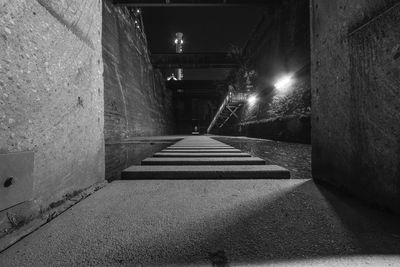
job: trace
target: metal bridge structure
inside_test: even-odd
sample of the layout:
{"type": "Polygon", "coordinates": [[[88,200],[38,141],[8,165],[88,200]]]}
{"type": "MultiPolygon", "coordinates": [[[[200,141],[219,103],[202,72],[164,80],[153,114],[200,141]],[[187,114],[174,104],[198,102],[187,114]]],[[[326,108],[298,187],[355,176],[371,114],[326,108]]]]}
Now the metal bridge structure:
{"type": "MultiPolygon", "coordinates": [[[[173,91],[174,97],[185,101],[192,99],[221,99],[221,92],[216,90],[218,81],[208,80],[182,80],[182,69],[231,69],[239,67],[239,62],[227,53],[215,52],[201,53],[183,53],[182,47],[183,43],[182,34],[178,32],[175,40],[176,48],[176,53],[152,53],[150,57],[153,68],[164,70],[164,71],[173,69],[178,70],[178,75],[169,77],[166,82],[166,86],[173,91]]],[[[139,14],[141,8],[163,7],[161,8],[176,7],[198,8],[205,7],[229,7],[272,6],[277,4],[280,0],[113,0],[113,4],[117,5],[129,7],[139,14]]],[[[247,100],[250,91],[240,92],[234,90],[230,90],[221,105],[208,127],[207,131],[208,133],[215,128],[221,128],[234,119],[238,119],[240,110],[247,100]]]]}
{"type": "Polygon", "coordinates": [[[239,119],[238,113],[247,100],[251,92],[249,91],[240,91],[238,92],[234,91],[230,91],[225,98],[210,124],[207,130],[207,133],[211,133],[214,128],[218,129],[223,127],[227,122],[234,118],[239,119]]]}
{"type": "Polygon", "coordinates": [[[121,5],[136,7],[222,7],[239,6],[264,5],[268,4],[274,0],[114,0],[114,4],[121,5]]]}
{"type": "Polygon", "coordinates": [[[238,66],[238,63],[231,57],[229,57],[227,53],[166,53],[162,54],[152,54],[151,57],[153,68],[217,68],[233,68],[238,66]]]}
{"type": "Polygon", "coordinates": [[[204,99],[214,98],[218,99],[221,98],[221,94],[216,90],[217,83],[220,81],[208,80],[171,80],[166,82],[166,87],[177,95],[180,95],[181,97],[185,97],[206,98],[204,99]]]}

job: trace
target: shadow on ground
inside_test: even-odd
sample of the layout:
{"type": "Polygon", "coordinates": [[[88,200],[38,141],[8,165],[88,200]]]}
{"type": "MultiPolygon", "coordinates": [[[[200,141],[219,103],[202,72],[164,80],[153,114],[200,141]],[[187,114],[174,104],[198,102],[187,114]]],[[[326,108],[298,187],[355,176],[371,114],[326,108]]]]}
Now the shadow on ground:
{"type": "Polygon", "coordinates": [[[257,265],[282,264],[309,266],[316,262],[321,266],[362,266],[368,264],[375,266],[399,264],[400,256],[400,217],[371,209],[353,200],[336,194],[332,191],[316,185],[312,180],[158,180],[147,181],[115,181],[78,204],[60,216],[0,254],[0,266],[109,266],[202,265],[227,266],[251,264],[257,265]]]}
{"type": "Polygon", "coordinates": [[[190,221],[175,231],[162,231],[158,235],[146,240],[141,245],[134,242],[127,244],[117,253],[106,255],[123,263],[141,263],[146,265],[161,264],[181,265],[194,264],[212,264],[219,266],[250,264],[260,264],[298,260],[364,255],[400,255],[400,219],[362,206],[355,201],[338,196],[324,188],[316,187],[312,181],[308,181],[278,196],[267,196],[248,201],[241,202],[228,209],[221,210],[213,215],[198,221],[190,221]],[[125,251],[135,251],[134,256],[127,259],[125,251]]]}
{"type": "Polygon", "coordinates": [[[220,141],[256,156],[264,159],[269,164],[278,165],[289,169],[291,173],[291,179],[311,179],[312,176],[311,171],[311,145],[304,144],[283,142],[270,140],[266,140],[242,137],[213,136],[214,139],[220,141]]]}

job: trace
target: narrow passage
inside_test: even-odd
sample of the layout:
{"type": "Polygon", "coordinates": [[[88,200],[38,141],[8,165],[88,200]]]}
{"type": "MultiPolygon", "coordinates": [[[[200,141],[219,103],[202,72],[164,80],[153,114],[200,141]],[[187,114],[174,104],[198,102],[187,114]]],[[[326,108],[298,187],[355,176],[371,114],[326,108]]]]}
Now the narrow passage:
{"type": "Polygon", "coordinates": [[[122,172],[122,178],[128,180],[153,179],[266,179],[286,179],[290,178],[290,173],[287,169],[274,165],[266,165],[265,160],[250,155],[221,142],[205,136],[194,136],[185,138],[148,158],[144,159],[141,166],[132,166],[122,172]]]}

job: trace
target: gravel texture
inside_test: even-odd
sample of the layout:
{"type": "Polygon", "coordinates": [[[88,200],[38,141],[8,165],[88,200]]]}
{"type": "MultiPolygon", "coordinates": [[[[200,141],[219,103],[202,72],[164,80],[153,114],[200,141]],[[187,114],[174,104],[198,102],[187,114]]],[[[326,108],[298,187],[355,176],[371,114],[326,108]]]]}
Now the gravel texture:
{"type": "Polygon", "coordinates": [[[214,139],[223,142],[241,150],[242,152],[246,152],[252,155],[266,160],[266,164],[278,165],[289,169],[291,173],[291,179],[312,179],[311,168],[311,145],[295,143],[291,143],[268,140],[243,137],[213,136],[214,139]]]}

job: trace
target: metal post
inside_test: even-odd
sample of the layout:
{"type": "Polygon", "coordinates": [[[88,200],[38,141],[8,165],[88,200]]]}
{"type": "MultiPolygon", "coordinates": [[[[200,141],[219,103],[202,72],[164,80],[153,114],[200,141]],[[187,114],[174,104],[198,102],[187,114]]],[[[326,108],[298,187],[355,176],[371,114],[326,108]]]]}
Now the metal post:
{"type": "MultiPolygon", "coordinates": [[[[176,53],[183,53],[183,33],[179,32],[177,34],[176,32],[176,37],[175,41],[176,47],[176,53]]],[[[182,80],[183,78],[183,69],[179,68],[178,70],[177,68],[177,80],[182,80]]]]}

